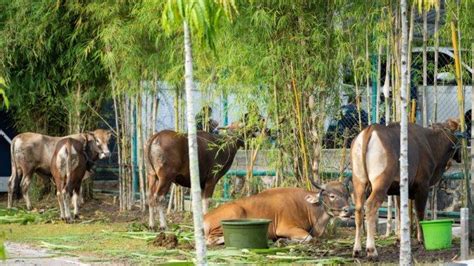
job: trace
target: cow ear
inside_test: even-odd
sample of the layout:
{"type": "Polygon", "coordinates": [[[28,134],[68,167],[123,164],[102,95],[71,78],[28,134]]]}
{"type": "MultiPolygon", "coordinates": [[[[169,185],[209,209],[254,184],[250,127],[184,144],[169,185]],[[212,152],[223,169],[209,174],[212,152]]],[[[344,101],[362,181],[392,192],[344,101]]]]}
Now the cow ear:
{"type": "Polygon", "coordinates": [[[313,204],[315,204],[319,202],[319,197],[320,196],[316,195],[309,194],[305,196],[305,200],[310,203],[313,204]]]}

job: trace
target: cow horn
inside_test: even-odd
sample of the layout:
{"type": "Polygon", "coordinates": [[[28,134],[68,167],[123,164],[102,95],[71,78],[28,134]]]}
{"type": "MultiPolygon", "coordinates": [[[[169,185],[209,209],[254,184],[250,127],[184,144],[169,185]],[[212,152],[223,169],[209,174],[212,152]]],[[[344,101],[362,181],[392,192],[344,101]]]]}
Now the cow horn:
{"type": "Polygon", "coordinates": [[[321,190],[325,190],[325,185],[321,185],[316,182],[313,178],[309,178],[310,181],[314,187],[321,190]]]}

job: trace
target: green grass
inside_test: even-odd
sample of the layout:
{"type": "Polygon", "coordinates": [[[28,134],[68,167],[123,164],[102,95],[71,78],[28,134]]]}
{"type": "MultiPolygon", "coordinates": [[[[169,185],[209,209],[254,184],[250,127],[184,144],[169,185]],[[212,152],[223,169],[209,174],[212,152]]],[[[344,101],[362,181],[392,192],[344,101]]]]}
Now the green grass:
{"type": "Polygon", "coordinates": [[[84,255],[97,258],[107,258],[115,260],[137,260],[141,257],[147,257],[150,259],[159,252],[160,257],[157,262],[161,261],[165,262],[171,259],[166,254],[174,255],[177,251],[169,250],[161,250],[149,244],[148,240],[153,239],[156,233],[143,232],[139,234],[132,232],[127,232],[128,224],[124,223],[114,224],[106,224],[102,223],[94,224],[68,224],[60,222],[53,224],[36,224],[26,225],[16,224],[0,225],[0,232],[6,232],[6,240],[9,241],[30,244],[34,246],[41,246],[59,252],[76,255],[84,255]]]}
{"type": "MultiPolygon", "coordinates": [[[[61,254],[74,255],[81,255],[84,261],[94,261],[98,258],[102,261],[124,261],[147,264],[164,263],[178,263],[192,262],[194,258],[194,251],[187,249],[165,249],[152,246],[149,241],[155,237],[156,233],[144,231],[130,232],[130,224],[122,223],[108,224],[104,223],[86,224],[68,224],[60,222],[53,224],[32,224],[26,225],[16,224],[0,225],[0,232],[6,232],[6,240],[21,243],[27,243],[34,246],[44,247],[61,254]]],[[[337,264],[343,262],[350,262],[351,260],[338,257],[333,257],[322,259],[316,259],[303,245],[280,248],[271,248],[267,250],[244,250],[216,248],[208,251],[208,258],[211,263],[250,263],[254,264],[300,262],[308,263],[337,264]]],[[[177,235],[180,243],[193,241],[192,227],[184,225],[173,225],[171,231],[177,235]]]]}

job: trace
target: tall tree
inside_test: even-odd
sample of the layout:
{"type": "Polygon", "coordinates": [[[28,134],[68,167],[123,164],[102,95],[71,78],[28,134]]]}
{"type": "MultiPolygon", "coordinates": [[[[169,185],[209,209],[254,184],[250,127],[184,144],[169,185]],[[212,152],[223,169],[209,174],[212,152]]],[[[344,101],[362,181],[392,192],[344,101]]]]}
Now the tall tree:
{"type": "Polygon", "coordinates": [[[206,43],[211,49],[215,49],[214,40],[216,32],[222,11],[229,12],[236,6],[233,0],[216,2],[213,0],[205,0],[175,1],[169,0],[166,4],[162,19],[164,28],[168,31],[171,31],[173,25],[182,23],[184,37],[185,79],[186,103],[186,111],[190,168],[192,203],[196,252],[198,265],[207,265],[206,252],[206,245],[204,240],[203,213],[201,198],[201,192],[198,159],[198,155],[197,134],[195,116],[195,103],[193,73],[193,66],[191,28],[194,29],[198,37],[206,43]]]}
{"type": "Polygon", "coordinates": [[[408,175],[408,125],[407,102],[407,87],[409,83],[407,67],[408,56],[407,52],[408,48],[408,32],[407,9],[407,0],[401,0],[400,5],[402,33],[401,38],[401,86],[400,90],[401,104],[400,141],[400,215],[401,219],[400,256],[400,265],[412,265],[410,238],[410,223],[408,209],[408,188],[409,184],[408,175]]]}

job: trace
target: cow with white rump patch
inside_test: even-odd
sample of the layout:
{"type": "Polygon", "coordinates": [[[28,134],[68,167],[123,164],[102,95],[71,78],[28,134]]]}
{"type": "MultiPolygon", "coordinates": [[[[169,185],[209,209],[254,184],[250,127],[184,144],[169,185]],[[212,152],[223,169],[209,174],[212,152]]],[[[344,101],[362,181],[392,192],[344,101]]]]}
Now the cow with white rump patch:
{"type": "MultiPolygon", "coordinates": [[[[28,132],[17,135],[12,141],[11,146],[11,175],[8,186],[8,208],[12,208],[14,196],[18,199],[23,196],[28,210],[32,209],[28,193],[29,188],[33,174],[37,174],[48,182],[52,176],[50,167],[53,154],[57,143],[64,138],[70,138],[83,141],[83,134],[74,134],[63,137],[55,137],[37,133],[28,132]]],[[[102,129],[98,129],[90,132],[98,141],[102,152],[100,154],[98,159],[106,158],[110,156],[110,152],[108,148],[109,141],[111,137],[111,131],[102,129]]],[[[86,175],[84,179],[88,177],[91,169],[87,169],[86,175]]],[[[93,165],[90,163],[89,168],[93,165]]]]}
{"type": "MultiPolygon", "coordinates": [[[[400,191],[400,127],[399,123],[394,123],[387,126],[373,125],[363,130],[354,140],[351,147],[351,162],[353,174],[352,178],[354,191],[356,230],[353,256],[361,256],[361,231],[364,214],[364,203],[366,207],[365,219],[367,226],[367,237],[366,248],[367,256],[373,258],[378,256],[374,241],[377,212],[387,195],[399,195],[400,191]],[[366,191],[371,192],[366,201],[366,191]]],[[[408,124],[408,152],[409,198],[414,200],[418,221],[422,221],[424,217],[425,207],[430,187],[439,182],[449,161],[453,159],[459,162],[461,161],[459,141],[455,134],[459,129],[459,123],[454,120],[449,120],[444,123],[436,123],[427,129],[415,124],[408,124]]],[[[418,222],[417,227],[417,240],[422,243],[422,232],[418,222]]]]}
{"type": "Polygon", "coordinates": [[[72,222],[72,219],[69,207],[69,200],[72,195],[72,201],[74,208],[74,214],[73,218],[79,218],[79,198],[82,181],[88,167],[89,162],[97,160],[103,152],[99,141],[95,138],[93,134],[85,133],[86,134],[81,134],[82,140],[79,140],[71,138],[64,138],[57,143],[51,162],[51,170],[57,190],[57,197],[60,208],[61,216],[62,219],[68,222],[72,222]]]}

